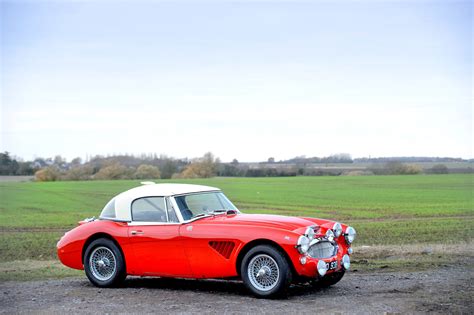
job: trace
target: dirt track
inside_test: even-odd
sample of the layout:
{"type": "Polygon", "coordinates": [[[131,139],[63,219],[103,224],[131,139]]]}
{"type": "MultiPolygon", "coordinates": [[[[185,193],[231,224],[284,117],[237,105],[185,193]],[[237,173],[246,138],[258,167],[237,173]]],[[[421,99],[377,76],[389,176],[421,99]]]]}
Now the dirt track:
{"type": "Polygon", "coordinates": [[[433,312],[441,313],[452,312],[471,313],[473,305],[473,280],[474,270],[468,266],[458,266],[423,272],[398,273],[362,273],[352,272],[346,275],[342,281],[331,288],[318,290],[305,285],[291,287],[288,298],[281,300],[262,300],[250,296],[241,282],[205,281],[171,279],[130,278],[122,289],[100,289],[92,286],[86,278],[27,282],[6,282],[0,284],[0,297],[1,313],[75,313],[79,312],[94,313],[122,313],[126,312],[145,313],[188,313],[192,312],[217,313],[311,313],[319,312],[334,313],[433,312]]]}

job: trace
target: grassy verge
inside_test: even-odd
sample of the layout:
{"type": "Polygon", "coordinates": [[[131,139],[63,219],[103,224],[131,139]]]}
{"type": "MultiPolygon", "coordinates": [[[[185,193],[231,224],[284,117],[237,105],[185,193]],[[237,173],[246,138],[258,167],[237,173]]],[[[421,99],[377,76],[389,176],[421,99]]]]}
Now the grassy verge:
{"type": "Polygon", "coordinates": [[[74,277],[85,276],[83,271],[71,269],[64,266],[57,260],[16,260],[18,261],[0,262],[0,281],[30,281],[34,280],[57,279],[68,277],[74,277]]]}
{"type": "Polygon", "coordinates": [[[474,260],[474,242],[466,242],[468,243],[444,244],[417,244],[407,245],[359,246],[354,248],[355,252],[352,258],[352,270],[360,272],[380,272],[403,271],[417,271],[457,265],[473,266],[474,260]]]}

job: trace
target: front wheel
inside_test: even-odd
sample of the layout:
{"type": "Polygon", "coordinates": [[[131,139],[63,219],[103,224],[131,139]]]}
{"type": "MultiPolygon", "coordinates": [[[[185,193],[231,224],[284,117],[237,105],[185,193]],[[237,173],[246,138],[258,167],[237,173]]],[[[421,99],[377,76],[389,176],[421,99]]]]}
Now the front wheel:
{"type": "Polygon", "coordinates": [[[241,275],[244,283],[249,290],[258,297],[272,297],[284,295],[291,282],[292,276],[291,269],[287,260],[280,250],[268,245],[260,245],[251,249],[243,258],[241,268],[241,275]]]}
{"type": "Polygon", "coordinates": [[[100,287],[111,287],[118,286],[126,277],[124,260],[121,252],[115,243],[108,239],[103,238],[93,241],[87,248],[84,255],[84,267],[86,275],[93,285],[100,287]]]}

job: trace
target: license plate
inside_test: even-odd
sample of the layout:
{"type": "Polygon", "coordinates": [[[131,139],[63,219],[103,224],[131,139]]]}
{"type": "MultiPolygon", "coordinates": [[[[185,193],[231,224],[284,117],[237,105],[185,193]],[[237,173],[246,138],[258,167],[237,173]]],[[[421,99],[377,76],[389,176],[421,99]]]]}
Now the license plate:
{"type": "Polygon", "coordinates": [[[335,261],[334,261],[327,263],[326,264],[328,270],[332,270],[337,269],[338,265],[338,263],[336,259],[335,261]]]}

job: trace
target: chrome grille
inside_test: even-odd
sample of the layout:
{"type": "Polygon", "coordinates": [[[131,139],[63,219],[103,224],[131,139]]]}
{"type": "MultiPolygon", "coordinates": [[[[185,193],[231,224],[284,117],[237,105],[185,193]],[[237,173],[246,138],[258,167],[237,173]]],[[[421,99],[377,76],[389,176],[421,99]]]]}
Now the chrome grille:
{"type": "Polygon", "coordinates": [[[320,259],[329,258],[330,258],[336,255],[337,251],[337,245],[334,244],[328,241],[321,241],[309,247],[308,254],[311,257],[320,259]]]}

